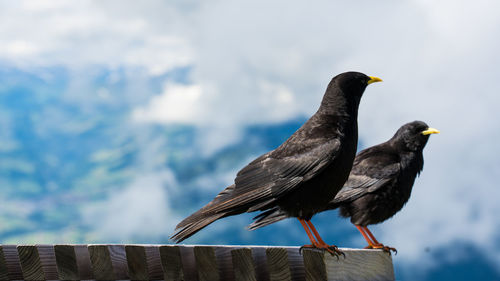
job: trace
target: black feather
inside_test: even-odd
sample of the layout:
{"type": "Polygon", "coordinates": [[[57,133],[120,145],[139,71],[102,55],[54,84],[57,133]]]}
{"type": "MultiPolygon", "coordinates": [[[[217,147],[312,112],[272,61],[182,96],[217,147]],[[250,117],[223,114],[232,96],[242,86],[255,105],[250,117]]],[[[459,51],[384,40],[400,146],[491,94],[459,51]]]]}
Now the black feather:
{"type": "Polygon", "coordinates": [[[379,223],[388,219],[398,212],[409,200],[415,179],[423,168],[423,150],[430,135],[423,135],[422,131],[429,129],[426,123],[419,121],[404,124],[390,140],[362,151],[357,155],[348,180],[344,186],[330,203],[326,209],[340,208],[340,214],[345,217],[350,217],[353,224],[363,226],[379,223]]]}
{"type": "MultiPolygon", "coordinates": [[[[357,116],[359,103],[370,77],[358,72],[346,72],[333,78],[328,86],[318,111],[286,141],[276,149],[261,156],[250,163],[237,174],[234,184],[225,189],[211,202],[178,224],[172,239],[177,242],[184,240],[215,220],[232,215],[259,210],[264,211],[263,215],[282,213],[272,221],[266,220],[265,225],[287,217],[297,217],[308,220],[316,213],[324,209],[344,184],[349,174],[355,155],[357,143],[357,116]]],[[[257,220],[253,228],[263,226],[264,220],[257,220]]]]}

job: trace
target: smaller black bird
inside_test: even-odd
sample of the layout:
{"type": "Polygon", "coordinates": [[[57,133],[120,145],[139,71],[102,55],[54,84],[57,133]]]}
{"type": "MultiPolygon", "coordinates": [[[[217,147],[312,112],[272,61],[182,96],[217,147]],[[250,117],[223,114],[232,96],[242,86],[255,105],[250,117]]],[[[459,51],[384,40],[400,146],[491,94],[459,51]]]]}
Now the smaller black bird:
{"type": "Polygon", "coordinates": [[[436,134],[440,132],[421,121],[415,121],[403,125],[390,140],[366,149],[357,154],[347,182],[328,206],[326,210],[339,208],[341,217],[350,217],[351,221],[361,233],[369,245],[365,248],[371,248],[396,251],[396,249],[384,245],[377,241],[367,226],[380,223],[394,216],[405,204],[409,199],[416,176],[422,171],[424,162],[422,153],[430,134],[436,134]]]}

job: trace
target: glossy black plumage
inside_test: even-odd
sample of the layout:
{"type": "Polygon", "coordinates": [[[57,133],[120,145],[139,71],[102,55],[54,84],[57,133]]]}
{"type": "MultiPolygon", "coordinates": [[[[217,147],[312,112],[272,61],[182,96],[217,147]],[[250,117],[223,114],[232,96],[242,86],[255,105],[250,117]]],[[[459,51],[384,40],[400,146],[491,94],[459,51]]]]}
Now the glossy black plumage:
{"type": "MultiPolygon", "coordinates": [[[[364,227],[382,222],[397,213],[409,199],[415,179],[423,169],[423,150],[428,140],[430,134],[439,132],[434,129],[426,135],[421,133],[429,129],[428,125],[421,121],[414,121],[401,126],[393,137],[386,142],[368,148],[358,153],[354,161],[348,180],[334,198],[327,206],[325,210],[340,208],[340,214],[344,217],[350,217],[353,224],[364,227]]],[[[257,216],[255,222],[249,227],[253,229],[270,224],[285,218],[285,214],[279,208],[274,208],[257,216]]]]}
{"type": "Polygon", "coordinates": [[[347,179],[354,159],[357,145],[357,116],[360,99],[367,85],[372,82],[382,81],[357,72],[348,72],[335,76],[330,82],[317,112],[287,140],[277,148],[259,157],[238,172],[235,182],[217,195],[215,199],[199,210],[179,223],[176,228],[177,232],[171,238],[177,242],[182,241],[217,219],[246,212],[263,211],[277,209],[286,217],[295,217],[308,220],[316,213],[324,209],[335,196],[347,179]]]}
{"type": "Polygon", "coordinates": [[[390,140],[361,151],[356,157],[348,179],[344,186],[328,206],[327,209],[333,209],[340,208],[340,214],[344,217],[350,217],[353,224],[360,226],[365,226],[382,222],[388,219],[401,210],[409,199],[415,179],[422,170],[424,162],[423,151],[430,135],[421,134],[429,128],[427,124],[421,121],[416,121],[403,125],[390,140]]]}

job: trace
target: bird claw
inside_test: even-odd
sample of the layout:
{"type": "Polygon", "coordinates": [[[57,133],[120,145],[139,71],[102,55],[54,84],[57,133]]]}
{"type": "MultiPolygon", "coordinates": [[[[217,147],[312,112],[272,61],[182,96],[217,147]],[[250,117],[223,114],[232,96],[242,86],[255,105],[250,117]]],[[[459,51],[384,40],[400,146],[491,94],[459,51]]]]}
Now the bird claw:
{"type": "Polygon", "coordinates": [[[302,254],[303,247],[304,248],[316,249],[316,248],[315,246],[311,244],[306,244],[308,245],[304,245],[299,248],[299,254],[303,255],[302,254]]]}
{"type": "Polygon", "coordinates": [[[397,249],[392,247],[386,246],[382,244],[377,244],[372,246],[370,245],[365,247],[365,249],[382,249],[383,251],[389,253],[390,255],[392,250],[397,256],[397,249]]]}
{"type": "Polygon", "coordinates": [[[345,253],[338,249],[338,247],[334,245],[330,245],[326,244],[322,245],[320,244],[316,245],[308,244],[309,245],[304,245],[299,248],[299,253],[302,254],[302,250],[305,248],[315,249],[329,252],[331,255],[337,257],[338,260],[340,255],[342,255],[345,259],[345,253]]]}
{"type": "Polygon", "coordinates": [[[397,249],[396,249],[392,247],[384,246],[383,249],[383,251],[390,253],[391,253],[392,250],[396,256],[398,252],[397,249]]]}
{"type": "Polygon", "coordinates": [[[339,261],[339,256],[342,255],[345,260],[345,253],[338,249],[338,247],[334,245],[330,245],[332,246],[328,246],[325,250],[326,250],[333,256],[335,256],[339,261]]]}

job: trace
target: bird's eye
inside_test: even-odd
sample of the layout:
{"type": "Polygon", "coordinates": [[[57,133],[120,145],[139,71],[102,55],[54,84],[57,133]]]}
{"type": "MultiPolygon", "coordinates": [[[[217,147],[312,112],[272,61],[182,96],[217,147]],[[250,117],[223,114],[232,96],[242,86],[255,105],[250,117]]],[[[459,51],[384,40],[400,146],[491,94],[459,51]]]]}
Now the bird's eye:
{"type": "Polygon", "coordinates": [[[419,134],[424,130],[426,130],[421,128],[422,127],[414,127],[412,130],[413,133],[415,134],[419,134]]]}

